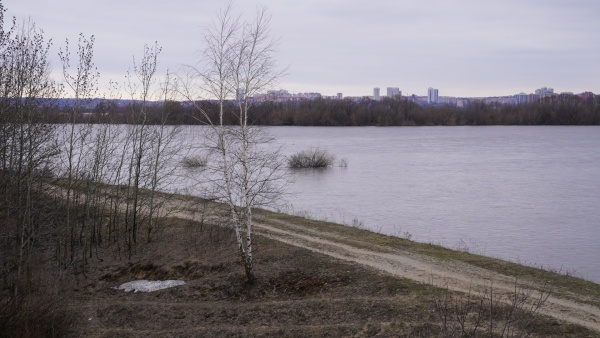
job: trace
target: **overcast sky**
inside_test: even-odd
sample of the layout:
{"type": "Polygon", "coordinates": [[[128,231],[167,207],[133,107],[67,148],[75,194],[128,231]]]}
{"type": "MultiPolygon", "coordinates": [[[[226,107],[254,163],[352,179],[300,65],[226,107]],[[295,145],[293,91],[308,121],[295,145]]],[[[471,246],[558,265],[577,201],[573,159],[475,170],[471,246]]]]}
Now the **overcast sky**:
{"type": "MultiPolygon", "coordinates": [[[[372,95],[373,87],[380,87],[385,96],[385,87],[399,87],[403,94],[426,95],[428,87],[438,88],[441,96],[500,96],[532,91],[543,86],[552,87],[558,92],[600,92],[600,1],[596,0],[368,0],[245,0],[237,0],[236,9],[251,18],[258,5],[266,5],[272,16],[271,27],[273,35],[281,39],[276,57],[280,66],[289,68],[286,76],[281,79],[278,87],[293,92],[320,92],[326,96],[341,92],[346,96],[372,95]]],[[[108,80],[123,81],[126,70],[132,67],[132,57],[142,55],[144,44],[159,43],[163,49],[159,62],[163,73],[167,68],[176,72],[182,64],[195,64],[202,45],[203,29],[227,1],[212,0],[3,0],[9,17],[16,16],[18,20],[30,18],[54,41],[53,64],[55,71],[61,67],[56,56],[66,37],[75,45],[79,34],[95,35],[95,63],[101,74],[101,89],[105,88],[108,80]]]]}

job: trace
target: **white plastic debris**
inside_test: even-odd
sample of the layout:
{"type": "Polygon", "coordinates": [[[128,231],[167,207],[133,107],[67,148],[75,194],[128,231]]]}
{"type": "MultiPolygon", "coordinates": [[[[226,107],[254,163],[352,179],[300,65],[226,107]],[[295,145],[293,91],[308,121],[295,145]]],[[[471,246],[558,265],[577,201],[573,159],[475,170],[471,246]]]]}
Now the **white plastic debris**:
{"type": "Polygon", "coordinates": [[[115,288],[119,290],[123,290],[126,292],[132,291],[137,292],[151,292],[163,289],[186,284],[185,281],[178,280],[152,281],[144,280],[137,280],[135,281],[127,282],[115,288]]]}

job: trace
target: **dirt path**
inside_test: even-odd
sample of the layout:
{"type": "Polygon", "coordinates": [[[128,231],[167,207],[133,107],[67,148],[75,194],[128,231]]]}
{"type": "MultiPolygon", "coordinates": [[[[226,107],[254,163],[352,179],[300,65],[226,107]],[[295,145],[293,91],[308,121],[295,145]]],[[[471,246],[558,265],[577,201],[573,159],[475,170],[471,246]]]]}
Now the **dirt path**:
{"type": "MultiPolygon", "coordinates": [[[[515,293],[515,282],[514,278],[462,262],[452,261],[439,261],[434,258],[386,247],[365,243],[358,245],[347,244],[353,242],[345,240],[338,235],[326,232],[322,232],[296,224],[279,221],[276,226],[258,222],[255,226],[257,234],[298,247],[313,251],[339,259],[363,265],[396,276],[461,292],[483,294],[493,288],[494,298],[499,299],[515,293]]],[[[541,309],[540,313],[568,322],[581,325],[600,332],[600,308],[590,305],[550,295],[541,309]]],[[[529,295],[529,299],[535,300],[544,295],[537,290],[519,285],[519,291],[529,295]]],[[[170,215],[195,220],[198,216],[180,209],[170,215]]]]}
{"type": "MultiPolygon", "coordinates": [[[[451,290],[463,292],[484,292],[492,286],[495,293],[510,294],[515,291],[515,282],[513,278],[491,271],[460,262],[442,262],[426,256],[421,256],[397,250],[391,252],[390,248],[372,248],[366,249],[338,242],[330,236],[322,237],[316,234],[307,235],[262,224],[256,224],[260,234],[283,242],[340,259],[357,263],[400,277],[411,279],[423,283],[432,283],[437,286],[447,287],[451,290]]],[[[557,297],[550,296],[541,310],[542,313],[555,318],[582,325],[600,332],[600,308],[557,297]]],[[[531,290],[533,300],[541,296],[539,291],[531,290]]]]}

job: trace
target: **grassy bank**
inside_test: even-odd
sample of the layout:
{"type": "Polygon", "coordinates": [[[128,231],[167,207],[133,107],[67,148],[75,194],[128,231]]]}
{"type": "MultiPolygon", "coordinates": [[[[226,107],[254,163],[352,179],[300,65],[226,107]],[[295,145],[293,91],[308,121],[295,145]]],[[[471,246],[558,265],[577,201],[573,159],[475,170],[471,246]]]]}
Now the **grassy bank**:
{"type": "MultiPolygon", "coordinates": [[[[531,337],[600,337],[600,332],[502,303],[491,303],[487,294],[468,295],[385,273],[361,264],[335,258],[261,235],[256,236],[255,264],[257,283],[248,285],[236,251],[234,234],[228,229],[217,225],[211,217],[220,213],[222,205],[192,196],[157,194],[166,204],[177,209],[161,219],[151,242],[140,241],[130,257],[118,242],[99,246],[90,257],[85,272],[74,265],[61,272],[60,312],[65,315],[67,326],[55,332],[66,332],[69,337],[247,337],[326,337],[431,337],[464,335],[457,328],[462,320],[467,320],[466,327],[478,329],[473,336],[488,335],[489,325],[493,323],[493,336],[498,337],[512,311],[514,333],[526,332],[531,337]],[[119,284],[140,279],[158,280],[177,279],[186,281],[185,285],[149,293],[127,293],[113,289],[119,284]]],[[[600,286],[583,280],[513,263],[375,233],[361,229],[257,209],[255,215],[257,223],[301,235],[334,240],[338,243],[373,251],[425,256],[437,261],[465,263],[513,277],[529,285],[538,285],[543,292],[548,290],[578,302],[599,306],[600,286]]],[[[47,259],[47,271],[54,271],[56,264],[47,259]]],[[[38,285],[41,294],[45,285],[38,285]]]]}

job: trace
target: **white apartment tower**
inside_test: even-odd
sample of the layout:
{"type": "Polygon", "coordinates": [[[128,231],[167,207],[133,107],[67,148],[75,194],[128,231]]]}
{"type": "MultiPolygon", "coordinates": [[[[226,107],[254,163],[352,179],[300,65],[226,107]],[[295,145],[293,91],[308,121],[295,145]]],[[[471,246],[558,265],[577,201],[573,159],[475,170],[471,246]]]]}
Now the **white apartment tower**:
{"type": "Polygon", "coordinates": [[[553,88],[543,87],[542,88],[535,90],[535,94],[540,96],[541,98],[546,97],[552,96],[554,94],[554,90],[553,88]]]}
{"type": "Polygon", "coordinates": [[[380,99],[380,89],[379,87],[375,87],[373,91],[373,99],[379,101],[380,99]]]}
{"type": "Polygon", "coordinates": [[[387,87],[387,97],[391,98],[399,96],[401,96],[401,92],[399,88],[395,87],[387,87]]]}
{"type": "Polygon", "coordinates": [[[439,100],[438,91],[439,90],[431,87],[429,87],[428,90],[427,103],[432,104],[437,104],[439,100]]]}

